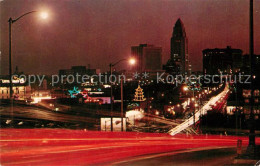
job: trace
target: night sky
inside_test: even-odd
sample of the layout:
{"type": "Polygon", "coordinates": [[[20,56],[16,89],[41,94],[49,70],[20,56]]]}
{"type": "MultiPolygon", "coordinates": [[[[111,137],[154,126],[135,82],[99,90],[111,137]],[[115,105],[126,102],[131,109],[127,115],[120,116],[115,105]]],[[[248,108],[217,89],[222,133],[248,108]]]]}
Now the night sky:
{"type": "MultiPolygon", "coordinates": [[[[1,68],[2,74],[7,74],[8,70],[8,22],[9,17],[15,18],[26,12],[33,10],[47,10],[49,13],[49,20],[40,20],[37,14],[32,14],[25,17],[13,24],[13,67],[18,66],[20,71],[30,74],[34,73],[49,74],[57,74],[59,69],[64,69],[69,68],[74,65],[91,65],[91,68],[100,68],[102,72],[109,69],[108,64],[122,58],[129,57],[131,52],[130,47],[142,43],[154,44],[163,48],[163,60],[164,64],[170,58],[170,41],[173,27],[177,19],[180,17],[184,24],[189,43],[189,54],[193,67],[193,71],[202,70],[202,50],[206,48],[223,48],[229,45],[233,47],[242,49],[244,53],[248,53],[249,13],[249,0],[4,0],[0,0],[1,48],[2,57],[1,68]]],[[[260,55],[260,0],[255,0],[254,15],[255,19],[255,53],[260,55]]],[[[125,68],[126,64],[122,63],[117,69],[125,68]]]]}

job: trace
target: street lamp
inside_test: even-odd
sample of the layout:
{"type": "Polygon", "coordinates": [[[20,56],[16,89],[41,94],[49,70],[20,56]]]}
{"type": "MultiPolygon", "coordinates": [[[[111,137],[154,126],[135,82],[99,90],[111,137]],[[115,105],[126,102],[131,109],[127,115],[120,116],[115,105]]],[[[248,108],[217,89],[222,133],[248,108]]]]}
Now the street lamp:
{"type": "MultiPolygon", "coordinates": [[[[122,59],[114,63],[110,63],[109,65],[110,69],[110,79],[109,79],[111,82],[110,83],[111,87],[111,92],[110,90],[111,94],[110,96],[111,108],[111,131],[113,131],[113,117],[112,119],[113,115],[112,116],[113,108],[113,91],[112,82],[111,80],[112,74],[112,68],[118,64],[119,63],[123,61],[127,61],[128,60],[128,61],[130,65],[134,65],[136,62],[137,61],[133,58],[130,58],[130,59],[122,59]]],[[[123,131],[123,81],[124,80],[120,79],[121,85],[121,131],[123,131]]]]}
{"type": "MultiPolygon", "coordinates": [[[[187,92],[188,90],[192,90],[193,94],[192,99],[191,97],[191,101],[195,104],[193,105],[196,107],[196,103],[195,105],[196,101],[195,100],[195,96],[194,92],[195,94],[195,89],[193,88],[189,89],[189,87],[185,85],[183,88],[183,91],[187,92]]],[[[196,109],[197,108],[194,108],[193,113],[193,117],[194,125],[195,127],[195,117],[196,109]]],[[[197,99],[197,96],[196,97],[197,99]]]]}
{"type": "Polygon", "coordinates": [[[133,65],[137,62],[136,61],[134,58],[131,58],[129,61],[130,64],[133,65]]]}
{"type": "MultiPolygon", "coordinates": [[[[24,14],[20,16],[15,19],[14,20],[11,16],[8,21],[9,23],[9,75],[10,91],[10,100],[12,101],[13,94],[12,85],[12,24],[19,20],[25,16],[30,14],[32,13],[39,12],[37,11],[29,11],[31,12],[24,13],[24,14]]],[[[48,17],[48,13],[44,12],[40,12],[40,17],[43,19],[47,19],[48,17]]]]}
{"type": "Polygon", "coordinates": [[[42,12],[41,11],[40,16],[42,19],[47,19],[48,17],[48,13],[46,12],[42,12]]]}
{"type": "Polygon", "coordinates": [[[184,91],[188,91],[188,87],[186,86],[184,86],[183,89],[184,91]]]}

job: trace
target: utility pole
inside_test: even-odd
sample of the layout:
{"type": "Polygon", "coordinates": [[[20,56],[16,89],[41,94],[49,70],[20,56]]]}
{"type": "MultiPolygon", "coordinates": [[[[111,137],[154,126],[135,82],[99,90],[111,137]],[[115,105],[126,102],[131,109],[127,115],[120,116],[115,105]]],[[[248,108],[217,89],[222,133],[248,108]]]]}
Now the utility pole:
{"type": "Polygon", "coordinates": [[[113,131],[113,114],[112,116],[113,112],[113,93],[112,80],[111,82],[112,76],[112,67],[113,67],[112,63],[109,64],[110,70],[110,80],[109,78],[110,82],[110,86],[111,90],[110,98],[111,108],[110,112],[111,118],[111,131],[113,131]]]}
{"type": "Polygon", "coordinates": [[[253,81],[254,81],[253,77],[254,71],[254,50],[254,33],[253,16],[253,0],[250,0],[250,9],[249,22],[250,26],[249,39],[249,45],[250,51],[249,49],[250,55],[250,62],[251,70],[250,68],[251,80],[251,96],[250,105],[251,109],[250,113],[249,126],[250,133],[249,134],[249,143],[247,149],[247,153],[254,156],[255,154],[255,128],[254,111],[254,86],[253,81]]]}
{"type": "Polygon", "coordinates": [[[11,18],[10,17],[8,21],[9,23],[9,77],[10,91],[9,89],[10,93],[9,91],[10,95],[10,99],[12,102],[12,96],[13,92],[12,87],[12,27],[13,19],[11,18]]]}
{"type": "MultiPolygon", "coordinates": [[[[112,83],[113,68],[114,66],[123,61],[128,60],[124,58],[125,59],[120,59],[120,60],[114,63],[110,63],[109,65],[110,69],[110,75],[109,79],[111,88],[110,94],[111,92],[110,96],[111,108],[110,112],[111,118],[111,131],[113,131],[113,105],[114,101],[113,94],[113,81],[112,83]]],[[[121,82],[121,114],[122,120],[123,118],[123,82],[121,82]]],[[[135,59],[129,59],[129,63],[132,65],[136,64],[135,63],[135,59]]],[[[122,80],[121,77],[120,80],[122,80]]],[[[123,124],[123,120],[122,121],[123,124]]]]}
{"type": "Polygon", "coordinates": [[[124,119],[123,118],[124,114],[123,109],[123,79],[120,78],[121,86],[121,131],[123,131],[123,130],[124,124],[123,126],[124,122],[124,119]]]}

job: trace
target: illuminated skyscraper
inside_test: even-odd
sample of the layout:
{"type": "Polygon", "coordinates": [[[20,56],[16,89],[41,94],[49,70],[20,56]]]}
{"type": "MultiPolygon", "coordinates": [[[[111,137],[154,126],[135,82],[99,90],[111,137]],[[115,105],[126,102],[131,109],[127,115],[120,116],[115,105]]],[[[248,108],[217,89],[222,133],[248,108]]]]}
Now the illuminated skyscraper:
{"type": "Polygon", "coordinates": [[[178,19],[175,24],[172,35],[171,40],[171,58],[170,58],[165,66],[165,70],[170,72],[174,74],[190,74],[191,71],[188,58],[188,41],[183,23],[180,19],[178,19]]]}
{"type": "Polygon", "coordinates": [[[172,36],[171,41],[171,58],[175,63],[177,67],[177,69],[179,69],[180,74],[184,74],[188,72],[188,62],[189,64],[188,57],[188,38],[187,40],[185,29],[183,24],[181,20],[179,19],[178,19],[174,27],[172,36]]]}

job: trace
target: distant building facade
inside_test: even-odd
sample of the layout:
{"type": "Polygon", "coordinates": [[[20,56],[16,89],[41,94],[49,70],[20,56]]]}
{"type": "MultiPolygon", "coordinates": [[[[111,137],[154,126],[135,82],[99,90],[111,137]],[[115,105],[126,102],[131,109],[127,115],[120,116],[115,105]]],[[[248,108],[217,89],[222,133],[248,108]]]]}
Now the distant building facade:
{"type": "Polygon", "coordinates": [[[69,80],[70,80],[70,84],[72,82],[77,83],[77,78],[79,81],[79,83],[84,83],[83,81],[89,82],[89,83],[93,81],[93,80],[89,78],[90,79],[82,79],[84,78],[88,78],[85,76],[89,76],[90,77],[94,75],[98,75],[100,73],[100,69],[91,69],[89,66],[88,68],[85,66],[72,66],[71,69],[63,69],[59,70],[59,75],[62,80],[64,81],[60,80],[61,81],[64,83],[69,80]]]}
{"type": "MultiPolygon", "coordinates": [[[[251,67],[250,62],[250,58],[249,54],[246,54],[242,56],[242,66],[243,64],[242,70],[241,68],[242,73],[246,74],[250,74],[251,67]]],[[[260,75],[260,55],[258,55],[254,54],[253,57],[253,66],[254,64],[253,69],[254,69],[253,74],[260,75]]]]}
{"type": "MultiPolygon", "coordinates": [[[[13,91],[13,95],[16,100],[24,100],[29,97],[30,97],[31,93],[31,87],[27,85],[24,81],[25,80],[17,79],[12,81],[13,85],[12,89],[13,91]]],[[[10,90],[9,77],[7,76],[0,76],[0,99],[9,99],[10,97],[10,90]]]]}
{"type": "Polygon", "coordinates": [[[72,66],[71,69],[63,69],[59,70],[59,75],[77,75],[75,74],[82,75],[90,75],[99,74],[100,72],[100,70],[98,69],[90,69],[88,66],[88,68],[85,66],[72,66]]]}
{"type": "Polygon", "coordinates": [[[220,48],[210,49],[206,49],[202,51],[203,55],[203,74],[209,74],[211,75],[223,73],[224,74],[231,74],[235,72],[239,72],[242,66],[243,66],[242,59],[242,55],[243,51],[240,49],[234,49],[229,46],[226,47],[228,48],[220,48]]]}
{"type": "Polygon", "coordinates": [[[188,39],[186,35],[186,33],[183,22],[182,23],[181,19],[178,19],[175,24],[172,35],[171,40],[171,56],[164,68],[168,73],[176,74],[174,75],[180,74],[184,75],[186,74],[190,74],[191,72],[191,66],[189,63],[188,44],[188,39]]]}
{"type": "Polygon", "coordinates": [[[143,44],[138,45],[140,46],[132,46],[131,49],[131,53],[132,55],[136,60],[137,61],[135,65],[134,66],[133,70],[137,72],[154,71],[161,70],[162,68],[162,47],[157,47],[153,45],[143,44]]]}

